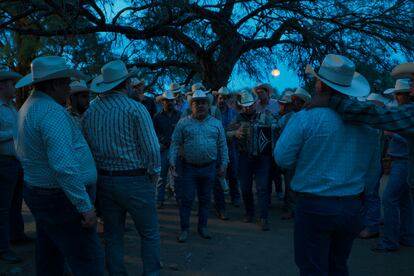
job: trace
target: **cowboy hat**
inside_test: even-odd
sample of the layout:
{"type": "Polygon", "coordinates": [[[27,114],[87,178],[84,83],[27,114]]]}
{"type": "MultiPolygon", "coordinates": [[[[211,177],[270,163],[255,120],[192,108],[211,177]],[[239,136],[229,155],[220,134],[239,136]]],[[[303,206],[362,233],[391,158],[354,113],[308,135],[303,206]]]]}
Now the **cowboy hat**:
{"type": "Polygon", "coordinates": [[[291,96],[293,99],[293,97],[297,97],[301,99],[306,102],[309,102],[311,100],[311,96],[305,89],[298,87],[295,91],[291,96]]]}
{"type": "Polygon", "coordinates": [[[31,72],[22,78],[16,83],[15,88],[21,88],[30,85],[49,80],[63,78],[68,78],[73,77],[79,79],[86,79],[85,75],[79,71],[71,68],[67,65],[65,59],[61,57],[57,56],[45,56],[43,57],[39,57],[33,60],[31,64],[31,72]]]}
{"type": "Polygon", "coordinates": [[[305,73],[313,75],[328,86],[341,93],[354,97],[365,96],[369,93],[370,89],[369,83],[362,75],[355,71],[355,66],[353,62],[344,56],[332,54],[328,54],[324,59],[317,74],[313,68],[307,64],[305,73]]]}
{"type": "Polygon", "coordinates": [[[377,93],[370,93],[366,98],[367,101],[375,101],[383,103],[385,105],[389,100],[384,97],[381,95],[377,93]]]}
{"type": "Polygon", "coordinates": [[[17,80],[21,78],[22,76],[19,74],[15,72],[11,71],[0,71],[0,81],[7,80],[17,80]]]}
{"type": "Polygon", "coordinates": [[[253,105],[255,102],[254,96],[250,93],[244,90],[239,93],[240,94],[240,98],[238,102],[238,104],[244,107],[247,107],[253,105]]]}
{"type": "Polygon", "coordinates": [[[279,100],[278,98],[278,102],[283,104],[287,104],[292,102],[292,99],[291,99],[294,93],[292,90],[287,90],[280,98],[279,100]]]}
{"type": "Polygon", "coordinates": [[[194,101],[198,101],[205,100],[209,101],[209,99],[207,95],[207,93],[208,91],[199,90],[195,90],[191,96],[191,102],[194,101]]]}
{"type": "Polygon", "coordinates": [[[102,74],[98,76],[92,81],[90,89],[96,93],[103,93],[107,92],[116,87],[123,82],[132,76],[136,75],[136,70],[132,69],[129,73],[124,62],[120,60],[116,60],[108,63],[104,65],[101,69],[102,74]]]}
{"type": "Polygon", "coordinates": [[[156,97],[156,101],[159,102],[165,99],[170,100],[175,100],[176,98],[171,90],[168,90],[163,93],[163,94],[156,97]]]}
{"type": "Polygon", "coordinates": [[[414,75],[414,62],[408,62],[406,63],[400,64],[393,68],[393,69],[391,72],[391,76],[395,78],[410,78],[413,73],[414,75]]]}
{"type": "Polygon", "coordinates": [[[231,93],[229,89],[226,87],[225,86],[221,87],[218,91],[214,91],[212,92],[214,96],[222,95],[225,96],[229,96],[231,93]]]}
{"type": "Polygon", "coordinates": [[[75,80],[70,83],[70,93],[71,95],[75,94],[79,92],[89,92],[89,89],[84,80],[75,80]]]}
{"type": "Polygon", "coordinates": [[[200,82],[196,83],[194,83],[191,88],[191,91],[186,93],[186,95],[191,95],[197,90],[201,90],[205,92],[206,93],[207,93],[211,91],[211,89],[207,90],[204,85],[200,82]]]}
{"type": "Polygon", "coordinates": [[[169,92],[170,90],[173,94],[180,93],[181,95],[182,91],[182,90],[184,86],[185,85],[181,85],[177,83],[171,83],[169,87],[169,92]]]}
{"type": "Polygon", "coordinates": [[[131,86],[133,87],[137,86],[141,84],[144,84],[144,80],[136,78],[131,78],[131,86]]]}
{"type": "Polygon", "coordinates": [[[411,81],[407,79],[399,79],[397,80],[396,81],[395,86],[394,88],[390,88],[384,91],[384,94],[403,93],[409,93],[410,91],[410,87],[411,81]]]}
{"type": "Polygon", "coordinates": [[[274,90],[272,86],[270,84],[266,83],[260,83],[253,88],[253,92],[257,95],[256,91],[259,89],[263,89],[267,91],[270,97],[273,94],[274,90]]]}

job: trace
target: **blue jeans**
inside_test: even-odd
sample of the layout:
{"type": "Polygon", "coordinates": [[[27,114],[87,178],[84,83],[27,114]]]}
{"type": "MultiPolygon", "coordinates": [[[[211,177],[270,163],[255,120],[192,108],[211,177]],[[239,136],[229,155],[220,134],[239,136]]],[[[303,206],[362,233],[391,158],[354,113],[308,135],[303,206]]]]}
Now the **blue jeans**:
{"type": "Polygon", "coordinates": [[[32,213],[36,222],[36,231],[37,235],[36,246],[36,275],[41,276],[52,276],[61,275],[64,271],[64,261],[66,261],[70,267],[73,274],[77,276],[81,276],[104,275],[104,256],[102,247],[96,231],[95,227],[86,228],[81,226],[81,215],[69,200],[61,189],[47,189],[37,190],[24,186],[24,198],[32,213]]]}
{"type": "Polygon", "coordinates": [[[226,207],[225,202],[225,196],[224,191],[220,182],[219,176],[218,178],[216,175],[214,182],[213,190],[214,202],[214,206],[216,210],[220,212],[225,211],[226,207]]]}
{"type": "Polygon", "coordinates": [[[160,152],[161,156],[161,166],[160,181],[157,188],[157,202],[161,203],[164,202],[165,196],[165,190],[167,182],[167,178],[169,166],[169,159],[168,161],[169,154],[169,150],[165,150],[160,152]]]}
{"type": "Polygon", "coordinates": [[[354,240],[362,229],[362,205],[360,200],[348,198],[320,197],[315,197],[307,198],[298,196],[295,215],[294,236],[295,261],[300,270],[300,276],[336,276],[349,275],[347,265],[347,260],[350,254],[352,246],[354,240]]]}
{"type": "Polygon", "coordinates": [[[238,152],[236,148],[234,141],[233,143],[228,143],[229,161],[229,163],[227,169],[227,177],[230,191],[230,195],[232,203],[234,203],[239,202],[241,198],[239,181],[238,181],[237,177],[238,171],[238,152]]]}
{"type": "Polygon", "coordinates": [[[394,160],[393,159],[388,183],[383,193],[384,223],[384,235],[380,242],[381,246],[391,249],[395,249],[399,248],[399,243],[411,246],[414,246],[414,210],[412,198],[410,196],[410,189],[407,182],[408,164],[407,160],[394,160]]]}
{"type": "Polygon", "coordinates": [[[18,183],[18,179],[21,175],[22,171],[19,161],[6,157],[0,156],[0,253],[6,251],[10,249],[11,229],[11,217],[12,205],[14,193],[18,183]]]}
{"type": "Polygon", "coordinates": [[[379,190],[381,175],[379,175],[378,180],[373,183],[368,183],[365,188],[363,204],[364,206],[364,225],[370,233],[379,233],[379,228],[381,217],[381,201],[379,195],[379,190]]]}
{"type": "Polygon", "coordinates": [[[209,209],[213,184],[216,176],[216,164],[214,161],[211,165],[201,168],[195,167],[185,163],[183,165],[183,171],[181,191],[180,218],[181,230],[188,230],[190,226],[190,220],[191,210],[195,195],[195,191],[197,190],[199,204],[198,209],[198,228],[206,227],[207,225],[209,209]]]}
{"type": "Polygon", "coordinates": [[[148,176],[137,176],[131,177],[115,176],[105,176],[99,175],[98,180],[98,195],[101,199],[104,227],[105,251],[107,268],[110,275],[127,275],[126,269],[124,265],[124,231],[127,211],[130,215],[141,238],[141,256],[143,264],[143,275],[159,275],[160,271],[160,238],[155,199],[155,186],[150,180],[148,176]]]}
{"type": "Polygon", "coordinates": [[[254,215],[255,208],[254,207],[254,198],[252,190],[253,182],[253,176],[255,181],[258,194],[258,197],[260,216],[261,219],[268,219],[269,193],[269,176],[272,156],[261,156],[253,157],[249,156],[245,153],[240,153],[239,160],[239,177],[245,209],[247,215],[254,215]]]}

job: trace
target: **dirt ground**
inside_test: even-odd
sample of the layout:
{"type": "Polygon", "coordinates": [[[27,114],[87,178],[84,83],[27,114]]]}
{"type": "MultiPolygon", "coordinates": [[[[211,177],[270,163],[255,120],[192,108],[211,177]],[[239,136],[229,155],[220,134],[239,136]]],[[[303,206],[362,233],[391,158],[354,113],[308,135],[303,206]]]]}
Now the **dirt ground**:
{"type": "MultiPolygon", "coordinates": [[[[217,220],[212,211],[209,222],[209,228],[213,236],[212,240],[205,240],[198,236],[196,229],[196,213],[193,211],[190,237],[187,243],[182,244],[175,241],[179,232],[178,210],[174,201],[168,201],[164,209],[159,210],[159,215],[161,234],[162,275],[186,275],[190,276],[207,275],[280,275],[288,276],[299,274],[294,262],[293,255],[293,221],[280,221],[282,203],[273,197],[270,213],[270,222],[271,230],[267,232],[260,231],[256,223],[242,223],[243,208],[228,207],[229,221],[217,220]]],[[[414,276],[414,248],[403,247],[397,253],[374,253],[369,249],[375,244],[375,240],[356,240],[349,262],[350,275],[379,276],[397,275],[402,276],[414,276]]],[[[130,276],[140,276],[142,272],[139,237],[133,228],[132,220],[128,220],[128,226],[131,230],[127,232],[125,237],[126,253],[125,260],[130,276]]],[[[0,262],[0,276],[11,275],[34,275],[34,245],[13,248],[26,260],[21,264],[12,266],[0,262]]],[[[34,235],[34,223],[29,211],[25,208],[24,217],[27,222],[26,228],[29,235],[34,235]]]]}

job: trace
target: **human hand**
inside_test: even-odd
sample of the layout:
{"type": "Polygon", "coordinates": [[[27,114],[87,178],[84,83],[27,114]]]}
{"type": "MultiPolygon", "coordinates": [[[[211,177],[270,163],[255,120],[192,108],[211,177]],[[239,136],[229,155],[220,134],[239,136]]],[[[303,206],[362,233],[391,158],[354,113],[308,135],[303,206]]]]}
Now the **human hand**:
{"type": "Polygon", "coordinates": [[[176,171],[176,167],[173,165],[171,165],[169,169],[172,176],[177,177],[178,175],[176,171]]]}
{"type": "Polygon", "coordinates": [[[245,136],[244,135],[243,127],[238,128],[235,132],[235,137],[240,140],[241,139],[245,136]]]}
{"type": "Polygon", "coordinates": [[[226,168],[222,166],[220,167],[219,167],[217,171],[217,175],[220,177],[225,177],[226,173],[226,168]]]}
{"type": "Polygon", "coordinates": [[[93,227],[96,223],[97,219],[96,215],[95,210],[92,209],[92,210],[82,213],[82,218],[81,223],[83,227],[88,228],[93,227]]]}

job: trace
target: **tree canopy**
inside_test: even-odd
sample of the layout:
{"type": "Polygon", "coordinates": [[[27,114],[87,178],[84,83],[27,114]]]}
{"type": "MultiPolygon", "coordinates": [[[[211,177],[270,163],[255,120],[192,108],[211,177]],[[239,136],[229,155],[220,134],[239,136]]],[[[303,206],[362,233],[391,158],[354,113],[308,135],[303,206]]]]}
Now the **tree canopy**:
{"type": "Polygon", "coordinates": [[[412,0],[397,0],[379,1],[357,0],[342,1],[336,0],[207,0],[194,1],[184,0],[128,0],[122,1],[100,0],[69,0],[65,1],[51,0],[5,0],[0,3],[0,27],[7,33],[13,33],[25,37],[70,41],[76,43],[72,51],[80,51],[92,43],[85,37],[92,36],[101,47],[79,56],[75,63],[97,65],[89,71],[94,72],[108,56],[118,55],[132,66],[137,66],[153,76],[155,81],[162,76],[185,83],[197,78],[213,89],[227,84],[234,70],[242,70],[252,76],[260,76],[282,61],[294,69],[304,68],[307,63],[317,63],[328,53],[343,54],[363,64],[370,64],[379,70],[389,70],[395,63],[396,54],[411,60],[414,56],[414,4],[412,0]],[[113,43],[110,48],[104,43],[113,43]]]}

